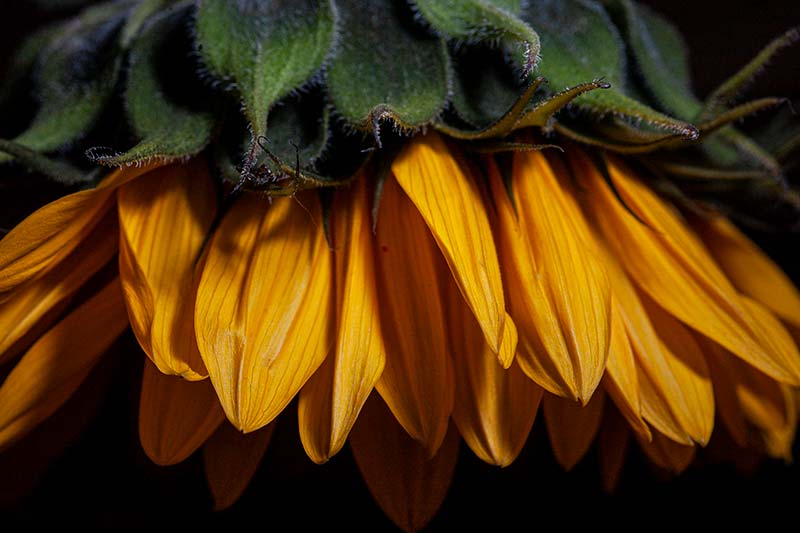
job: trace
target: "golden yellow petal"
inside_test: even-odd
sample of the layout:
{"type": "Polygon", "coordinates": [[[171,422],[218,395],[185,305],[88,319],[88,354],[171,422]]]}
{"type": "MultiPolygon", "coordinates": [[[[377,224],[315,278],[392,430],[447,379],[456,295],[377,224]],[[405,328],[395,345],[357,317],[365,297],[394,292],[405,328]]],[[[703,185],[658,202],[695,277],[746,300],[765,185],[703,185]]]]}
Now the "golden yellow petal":
{"type": "MultiPolygon", "coordinates": [[[[604,490],[609,493],[614,491],[618,485],[622,470],[629,447],[631,435],[628,424],[618,410],[608,407],[607,405],[598,435],[598,455],[602,481],[604,490]]],[[[651,435],[646,441],[647,442],[652,439],[651,435]]]]}
{"type": "Polygon", "coordinates": [[[377,389],[403,428],[433,455],[439,447],[447,431],[454,398],[454,382],[452,365],[447,346],[441,283],[446,267],[424,221],[391,175],[384,184],[377,224],[377,284],[380,303],[380,316],[386,351],[386,361],[383,373],[377,384],[377,389]]]}
{"type": "Polygon", "coordinates": [[[486,159],[496,215],[490,210],[490,219],[496,232],[498,249],[509,308],[519,330],[518,359],[521,368],[531,379],[551,393],[577,400],[585,392],[578,390],[575,375],[583,372],[574,366],[581,360],[572,357],[556,313],[545,292],[542,279],[537,273],[529,236],[524,224],[520,224],[502,181],[497,165],[493,159],[486,159]]]}
{"type": "Polygon", "coordinates": [[[332,344],[330,321],[332,274],[331,255],[325,242],[319,205],[315,195],[300,194],[297,198],[267,199],[254,195],[244,195],[224,218],[211,241],[198,288],[195,309],[195,328],[199,349],[227,416],[235,426],[245,432],[253,431],[266,425],[278,415],[323,361],[332,344]]]}
{"type": "Polygon", "coordinates": [[[651,440],[651,433],[649,427],[642,417],[642,412],[636,363],[633,352],[618,303],[614,300],[612,309],[611,336],[611,342],[607,364],[607,371],[603,378],[604,389],[627,421],[633,431],[646,441],[651,440]]]}
{"type": "Polygon", "coordinates": [[[109,347],[128,325],[123,299],[118,279],[114,279],[93,296],[70,313],[37,341],[23,356],[0,387],[0,450],[21,438],[58,409],[76,390],[109,347]]]}
{"type": "Polygon", "coordinates": [[[85,282],[111,260],[117,249],[118,230],[115,213],[109,213],[91,232],[63,261],[40,277],[32,279],[10,292],[8,298],[0,303],[0,363],[6,361],[18,353],[28,336],[44,333],[53,323],[75,293],[85,282]]]}
{"type": "MultiPolygon", "coordinates": [[[[570,177],[563,168],[551,165],[542,153],[534,152],[515,153],[512,186],[521,224],[526,226],[538,277],[552,306],[569,350],[569,363],[572,369],[571,377],[565,362],[557,363],[559,372],[566,383],[568,389],[578,391],[575,395],[580,402],[586,403],[601,380],[607,359],[610,340],[611,302],[611,288],[604,266],[595,249],[594,239],[569,184],[570,177]]],[[[550,351],[550,357],[557,361],[561,353],[550,351]]]]}
{"type": "MultiPolygon", "coordinates": [[[[527,439],[536,416],[543,390],[526,376],[516,364],[504,370],[486,343],[479,326],[460,295],[455,283],[449,282],[446,296],[449,342],[455,376],[455,402],[452,416],[461,436],[477,456],[488,463],[503,466],[511,464],[519,454],[527,439]]],[[[505,337],[501,352],[507,349],[505,345],[515,345],[516,330],[509,319],[505,327],[505,337]]]]}
{"type": "Polygon", "coordinates": [[[679,444],[658,432],[654,432],[652,441],[649,442],[639,441],[640,446],[647,458],[655,465],[671,473],[677,474],[682,472],[690,465],[696,454],[696,448],[692,445],[679,444]]]}
{"type": "Polygon", "coordinates": [[[548,394],[543,398],[543,410],[549,439],[556,461],[566,470],[570,470],[584,457],[596,435],[603,417],[605,401],[605,394],[603,389],[597,389],[588,404],[583,406],[571,400],[548,394]]]}
{"type": "Polygon", "coordinates": [[[392,164],[392,171],[400,185],[417,208],[430,229],[466,301],[481,326],[488,344],[495,354],[499,351],[503,337],[505,306],[500,270],[491,229],[477,180],[466,167],[455,159],[440,136],[432,133],[417,139],[401,152],[392,164]]]}
{"type": "Polygon", "coordinates": [[[224,414],[213,387],[209,381],[193,382],[175,376],[162,374],[148,358],[145,363],[142,381],[139,410],[139,435],[142,446],[147,456],[155,463],[161,465],[170,465],[178,463],[186,459],[204,443],[224,420],[224,414]]]}
{"type": "Polygon", "coordinates": [[[120,275],[133,330],[141,346],[162,373],[179,376],[192,381],[207,378],[207,373],[196,344],[193,320],[194,312],[195,268],[202,246],[215,215],[215,195],[213,183],[204,162],[195,160],[188,163],[162,167],[120,187],[118,194],[118,208],[120,228],[120,275]]]}
{"type": "Polygon", "coordinates": [[[682,424],[694,442],[703,445],[707,444],[713,430],[715,414],[714,396],[710,373],[703,351],[696,341],[694,335],[689,329],[643,294],[642,301],[655,331],[663,343],[663,353],[673,374],[681,386],[682,394],[687,403],[689,410],[682,418],[682,424]]]}
{"type": "Polygon", "coordinates": [[[426,449],[409,437],[380,398],[373,394],[364,406],[361,414],[350,435],[350,443],[356,463],[371,493],[383,511],[398,527],[406,531],[416,531],[424,527],[435,515],[447,494],[454,472],[458,454],[459,440],[457,431],[451,427],[436,454],[431,458],[426,449]]]}
{"type": "Polygon", "coordinates": [[[244,492],[257,470],[268,447],[274,428],[273,423],[253,433],[243,434],[228,423],[222,423],[202,448],[205,474],[214,504],[214,510],[218,511],[226,509],[235,503],[244,492]]]}
{"type": "Polygon", "coordinates": [[[339,190],[332,206],[332,242],[334,250],[335,274],[336,343],[333,352],[301,391],[298,407],[300,434],[305,449],[310,458],[317,463],[325,462],[341,449],[363,405],[382,373],[386,356],[380,322],[378,296],[376,288],[374,241],[370,214],[372,199],[366,179],[358,179],[352,190],[339,190]]]}
{"type": "Polygon", "coordinates": [[[767,307],[781,319],[800,328],[800,292],[784,272],[753,242],[730,221],[721,214],[707,217],[698,217],[692,221],[704,243],[732,283],[739,291],[767,307]]]}
{"type": "Polygon", "coordinates": [[[761,345],[761,339],[754,333],[750,313],[735,290],[699,240],[690,230],[674,209],[656,195],[617,160],[611,158],[608,168],[615,187],[625,205],[620,202],[600,174],[585,157],[575,157],[576,169],[589,193],[587,199],[607,241],[635,282],[661,306],[684,323],[726,347],[734,354],[779,380],[793,384],[800,384],[800,361],[787,362],[761,345]]]}

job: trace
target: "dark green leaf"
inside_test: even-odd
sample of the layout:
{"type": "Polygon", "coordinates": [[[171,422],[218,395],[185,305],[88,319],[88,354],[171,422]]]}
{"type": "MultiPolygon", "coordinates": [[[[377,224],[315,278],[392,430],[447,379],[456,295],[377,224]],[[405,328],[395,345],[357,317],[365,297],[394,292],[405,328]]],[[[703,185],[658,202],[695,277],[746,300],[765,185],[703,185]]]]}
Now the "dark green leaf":
{"type": "Polygon", "coordinates": [[[415,128],[429,123],[443,110],[448,94],[448,58],[444,41],[426,34],[414,22],[410,8],[402,2],[390,0],[353,0],[338,3],[340,32],[335,55],[326,71],[329,94],[336,112],[353,125],[362,129],[375,128],[380,118],[389,118],[402,128],[415,128]]]}
{"type": "Polygon", "coordinates": [[[578,97],[590,91],[598,89],[609,89],[611,85],[601,80],[594,81],[580,84],[539,101],[533,106],[526,111],[515,126],[517,128],[533,126],[546,127],[554,114],[578,97]]]}
{"type": "Polygon", "coordinates": [[[270,108],[280,99],[305,84],[321,67],[333,42],[335,22],[335,12],[329,0],[202,0],[196,18],[197,46],[206,65],[215,76],[235,86],[240,96],[254,137],[267,134],[267,120],[270,108]]]}
{"type": "Polygon", "coordinates": [[[10,155],[30,170],[37,172],[60,183],[67,185],[90,182],[94,176],[90,173],[86,173],[63,161],[53,159],[34,151],[23,145],[10,141],[0,139],[0,153],[5,153],[10,155]]]}
{"type": "Polygon", "coordinates": [[[176,102],[173,96],[186,98],[186,94],[194,90],[190,83],[183,86],[183,94],[170,95],[159,79],[159,67],[164,64],[171,68],[186,62],[187,47],[178,45],[191,10],[185,8],[177,10],[165,10],[153,18],[138,37],[133,39],[125,100],[128,117],[134,132],[141,141],[123,154],[99,157],[96,151],[89,155],[98,162],[108,165],[126,165],[154,159],[174,159],[194,155],[201,151],[210,141],[214,124],[214,117],[210,112],[190,108],[176,102]]]}
{"type": "Polygon", "coordinates": [[[31,73],[42,51],[47,45],[61,30],[63,22],[48,24],[26,37],[17,48],[12,57],[3,78],[0,82],[0,104],[4,104],[20,83],[24,79],[31,73]]]}

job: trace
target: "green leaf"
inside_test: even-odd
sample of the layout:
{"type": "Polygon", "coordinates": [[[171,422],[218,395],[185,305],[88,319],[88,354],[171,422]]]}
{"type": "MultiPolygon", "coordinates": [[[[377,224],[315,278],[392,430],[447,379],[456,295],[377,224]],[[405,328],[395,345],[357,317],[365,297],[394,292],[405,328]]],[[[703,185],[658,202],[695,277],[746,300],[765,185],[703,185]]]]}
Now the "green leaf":
{"type": "Polygon", "coordinates": [[[415,25],[410,8],[402,2],[387,0],[351,0],[338,3],[340,33],[335,54],[326,71],[330,99],[337,113],[353,126],[363,129],[376,129],[380,118],[390,118],[401,128],[414,128],[429,124],[442,110],[448,97],[448,58],[445,44],[442,39],[428,35],[415,25]]]}
{"type": "Polygon", "coordinates": [[[189,45],[180,46],[190,9],[185,8],[177,10],[166,10],[153,17],[138,37],[133,38],[129,62],[128,83],[125,95],[126,111],[134,133],[142,141],[122,154],[112,155],[99,155],[97,148],[89,152],[90,158],[102,164],[118,166],[132,164],[155,159],[171,160],[197,154],[210,142],[214,125],[214,117],[210,112],[200,109],[187,107],[188,95],[195,94],[200,90],[187,83],[182,85],[180,93],[176,95],[170,94],[159,79],[159,70],[166,64],[175,78],[191,78],[191,71],[185,77],[177,74],[185,63],[189,45]],[[176,98],[181,98],[185,101],[179,104],[176,98]]]}
{"type": "Polygon", "coordinates": [[[215,76],[235,87],[239,94],[254,137],[266,134],[269,110],[280,99],[304,85],[321,68],[333,41],[335,24],[335,12],[330,0],[270,0],[256,1],[202,0],[196,18],[197,46],[205,64],[215,76]]]}
{"type": "Polygon", "coordinates": [[[601,89],[608,89],[612,86],[601,80],[594,81],[580,84],[566,90],[560,92],[536,102],[531,108],[527,109],[514,128],[535,126],[542,127],[546,127],[554,114],[578,97],[590,91],[601,89]]]}
{"type": "MultiPolygon", "coordinates": [[[[112,94],[121,67],[122,59],[115,37],[129,11],[132,2],[112,2],[88,8],[67,25],[42,53],[39,71],[39,90],[37,95],[42,105],[28,129],[13,141],[39,152],[54,151],[80,138],[94,125],[112,94]]],[[[0,157],[0,163],[10,158],[0,157]]]]}
{"type": "Polygon", "coordinates": [[[89,172],[84,172],[68,163],[58,160],[50,158],[32,150],[24,145],[10,141],[0,139],[0,153],[5,153],[13,156],[27,168],[65,185],[71,185],[90,182],[95,176],[89,172]]]}
{"type": "Polygon", "coordinates": [[[21,83],[33,70],[42,50],[62,29],[64,22],[55,22],[47,25],[27,36],[19,45],[12,56],[2,80],[0,82],[0,105],[4,105],[21,83]]]}
{"type": "Polygon", "coordinates": [[[539,37],[533,29],[514,14],[520,9],[520,2],[505,2],[493,0],[413,0],[415,7],[434,30],[451,40],[464,41],[470,43],[500,42],[514,56],[526,75],[535,67],[539,59],[539,37]]]}
{"type": "Polygon", "coordinates": [[[698,131],[691,125],[663,114],[626,95],[625,75],[626,71],[624,47],[619,34],[607,14],[598,3],[587,0],[542,0],[529,3],[523,13],[523,19],[530,23],[540,36],[542,60],[537,71],[548,79],[553,89],[570,88],[590,80],[602,78],[613,86],[610,90],[588,92],[573,101],[577,107],[596,116],[616,115],[634,123],[646,123],[665,131],[665,136],[678,135],[695,139],[698,131]]]}

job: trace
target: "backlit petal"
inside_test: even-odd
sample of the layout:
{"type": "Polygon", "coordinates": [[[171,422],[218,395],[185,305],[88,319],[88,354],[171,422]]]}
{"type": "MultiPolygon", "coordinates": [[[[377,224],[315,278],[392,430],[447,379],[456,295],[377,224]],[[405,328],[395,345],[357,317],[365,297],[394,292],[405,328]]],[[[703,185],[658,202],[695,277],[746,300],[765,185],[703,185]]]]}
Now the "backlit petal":
{"type": "Polygon", "coordinates": [[[253,433],[243,434],[230,424],[222,423],[203,447],[203,464],[206,477],[214,503],[214,510],[218,511],[226,509],[235,503],[243,493],[255,474],[268,447],[274,428],[273,423],[253,433]]]}
{"type": "Polygon", "coordinates": [[[210,381],[191,382],[178,377],[161,373],[154,364],[147,358],[143,374],[139,410],[139,431],[140,441],[145,452],[152,461],[160,465],[172,465],[185,460],[207,440],[224,419],[224,413],[210,381]]]}
{"type": "Polygon", "coordinates": [[[319,205],[314,195],[306,195],[269,201],[255,195],[244,195],[222,221],[210,244],[198,289],[195,310],[195,327],[199,349],[227,416],[237,428],[249,433],[264,426],[279,414],[323,361],[331,346],[330,312],[332,276],[331,255],[325,242],[319,205]]]}
{"type": "Polygon", "coordinates": [[[374,394],[367,402],[350,436],[350,444],[358,467],[371,493],[383,511],[397,526],[406,531],[417,531],[426,525],[434,516],[443,502],[454,473],[458,452],[458,433],[451,427],[436,454],[431,458],[427,450],[414,440],[399,426],[384,402],[374,394]]]}
{"type": "Polygon", "coordinates": [[[588,402],[603,375],[610,342],[610,323],[611,289],[605,269],[595,249],[594,240],[569,183],[570,177],[563,168],[551,165],[542,153],[534,152],[515,153],[512,184],[521,223],[526,225],[538,275],[554,310],[569,349],[570,362],[574,373],[570,387],[576,389],[578,401],[588,402]]]}
{"type": "MultiPolygon", "coordinates": [[[[463,438],[477,456],[489,463],[504,467],[511,464],[520,452],[527,439],[536,416],[543,390],[531,380],[515,364],[506,370],[500,364],[485,342],[479,326],[461,297],[455,284],[451,282],[445,298],[447,308],[448,330],[455,377],[456,391],[453,418],[463,438]]],[[[517,333],[510,318],[506,322],[505,337],[515,337],[517,333]]],[[[515,338],[510,338],[503,344],[516,345],[515,338]]]]}
{"type": "Polygon", "coordinates": [[[390,176],[384,184],[377,226],[378,255],[377,282],[380,305],[380,316],[386,351],[386,361],[383,373],[377,384],[377,389],[399,422],[411,436],[428,449],[431,456],[438,448],[447,431],[454,398],[454,383],[452,365],[447,347],[444,311],[441,300],[441,280],[447,269],[424,221],[395,181],[390,176]]]}
{"type": "Polygon", "coordinates": [[[87,238],[54,268],[48,271],[40,277],[30,280],[10,293],[8,298],[0,303],[0,364],[18,353],[24,346],[26,338],[30,336],[37,337],[50,327],[78,289],[92,276],[111,260],[117,249],[118,232],[115,213],[109,213],[91,232],[87,238]]]}
{"type": "Polygon", "coordinates": [[[301,440],[310,458],[319,463],[324,462],[341,449],[363,405],[382,373],[385,361],[385,351],[380,322],[378,297],[376,289],[374,242],[370,213],[372,198],[364,178],[357,180],[353,190],[340,190],[332,207],[332,232],[335,267],[336,342],[334,351],[301,391],[298,409],[301,440]]]}
{"type": "Polygon", "coordinates": [[[590,402],[586,406],[582,406],[576,402],[548,394],[543,398],[543,410],[549,438],[554,455],[559,464],[566,470],[572,469],[583,457],[589,449],[596,435],[603,417],[605,401],[605,395],[603,390],[599,389],[592,397],[590,402]]]}
{"type": "Polygon", "coordinates": [[[480,324],[488,344],[496,354],[502,342],[505,316],[505,304],[499,264],[491,230],[476,177],[471,175],[466,167],[458,162],[449,151],[443,140],[435,133],[415,139],[393,162],[392,169],[397,181],[417,208],[430,229],[466,301],[480,324]]]}
{"type": "Polygon", "coordinates": [[[68,315],[45,334],[26,352],[0,387],[0,449],[19,439],[57,410],[76,390],[112,343],[127,327],[128,323],[119,282],[116,278],[68,315]]]}
{"type": "Polygon", "coordinates": [[[178,375],[189,380],[204,379],[207,374],[196,345],[193,321],[195,280],[194,273],[200,250],[215,214],[215,195],[211,179],[203,162],[196,160],[190,163],[163,167],[121,187],[118,194],[118,208],[120,227],[120,275],[133,330],[141,346],[162,373],[178,375]]]}

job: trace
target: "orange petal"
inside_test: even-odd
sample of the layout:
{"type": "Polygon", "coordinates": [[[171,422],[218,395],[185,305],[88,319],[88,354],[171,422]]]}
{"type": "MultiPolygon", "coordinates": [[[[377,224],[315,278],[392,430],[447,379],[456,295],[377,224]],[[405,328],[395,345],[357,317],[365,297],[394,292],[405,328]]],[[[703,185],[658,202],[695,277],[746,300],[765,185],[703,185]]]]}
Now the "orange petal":
{"type": "Polygon", "coordinates": [[[680,384],[682,392],[690,411],[684,419],[683,423],[693,441],[702,445],[707,444],[713,430],[715,413],[714,395],[709,369],[702,350],[689,329],[650,300],[647,296],[643,295],[642,300],[651,322],[658,336],[663,342],[663,352],[673,374],[680,384]]]}
{"type": "MultiPolygon", "coordinates": [[[[486,462],[500,466],[507,466],[516,459],[527,439],[536,416],[543,390],[533,382],[515,365],[507,370],[503,369],[483,338],[480,328],[469,309],[463,301],[455,284],[450,282],[446,297],[449,337],[456,383],[453,418],[461,435],[476,455],[486,462]]],[[[515,345],[516,330],[509,319],[505,327],[505,335],[504,344],[515,345]]]]}
{"type": "Polygon", "coordinates": [[[607,408],[601,426],[598,437],[598,453],[602,480],[604,491],[613,492],[618,484],[629,446],[631,434],[626,421],[617,410],[607,408]]]}
{"type": "Polygon", "coordinates": [[[365,178],[360,178],[352,191],[343,190],[339,192],[332,209],[332,233],[335,263],[336,319],[337,334],[334,352],[302,389],[298,407],[300,434],[305,449],[310,458],[317,463],[324,462],[341,449],[363,405],[382,373],[386,357],[380,322],[378,297],[376,287],[374,245],[370,213],[372,198],[365,178]]]}
{"type": "Polygon", "coordinates": [[[255,474],[268,447],[274,428],[273,423],[255,432],[245,435],[228,423],[223,423],[209,439],[203,447],[203,463],[206,477],[214,503],[214,510],[218,511],[226,509],[235,503],[243,493],[255,474]]]}
{"type": "MultiPolygon", "coordinates": [[[[569,363],[562,360],[557,368],[572,396],[585,404],[601,380],[607,359],[610,340],[610,323],[611,289],[605,269],[595,249],[594,239],[569,184],[569,175],[560,167],[551,167],[544,155],[535,152],[515,153],[512,184],[520,217],[520,224],[526,227],[538,277],[552,306],[569,350],[569,363]]],[[[559,352],[549,352],[554,361],[561,357],[559,352]]]]}
{"type": "Polygon", "coordinates": [[[213,184],[204,163],[196,160],[192,163],[165,166],[121,187],[118,194],[118,208],[120,227],[120,275],[133,330],[141,346],[162,373],[181,376],[192,381],[208,377],[196,344],[193,320],[194,311],[195,267],[202,246],[215,215],[215,194],[213,184]]]}
{"type": "Polygon", "coordinates": [[[237,428],[248,433],[265,426],[279,414],[323,361],[330,348],[330,294],[332,267],[322,228],[320,208],[315,196],[307,195],[273,200],[271,205],[262,197],[245,195],[230,209],[211,241],[197,292],[195,311],[195,327],[199,349],[227,416],[237,428]]]}
{"type": "Polygon", "coordinates": [[[401,425],[432,454],[438,449],[447,430],[454,399],[454,385],[452,365],[447,347],[440,277],[445,269],[439,253],[422,218],[394,180],[390,176],[384,184],[377,226],[378,256],[377,276],[381,323],[386,349],[386,364],[377,389],[401,425]]]}
{"type": "Polygon", "coordinates": [[[459,442],[458,435],[454,428],[450,429],[436,454],[430,458],[428,451],[408,436],[402,427],[398,425],[388,408],[375,394],[366,403],[350,437],[350,444],[358,467],[371,493],[381,508],[396,525],[406,531],[417,531],[426,525],[434,516],[444,500],[454,473],[458,452],[459,442]]]}
{"type": "Polygon", "coordinates": [[[190,382],[179,377],[162,374],[155,365],[146,359],[142,382],[139,411],[139,431],[140,441],[145,452],[152,461],[160,465],[170,465],[178,463],[186,459],[206,441],[224,419],[224,413],[210,381],[190,382]]]}
{"type": "Polygon", "coordinates": [[[505,304],[499,264],[490,226],[476,178],[452,156],[443,140],[435,133],[414,140],[393,162],[392,169],[397,181],[417,208],[430,229],[466,301],[479,323],[491,350],[497,354],[502,342],[505,317],[505,304]]]}
{"type": "Polygon", "coordinates": [[[605,400],[605,395],[602,389],[598,389],[585,407],[573,401],[548,394],[543,398],[543,409],[549,438],[554,455],[559,464],[566,470],[572,469],[583,457],[589,449],[599,429],[603,416],[605,400]]]}
{"type": "Polygon", "coordinates": [[[126,167],[113,173],[96,189],[82,191],[65,196],[40,208],[11,230],[0,242],[0,301],[6,292],[51,267],[71,253],[84,239],[114,204],[113,188],[150,170],[150,165],[142,167],[126,167]]]}
{"type": "Polygon", "coordinates": [[[118,233],[115,213],[109,213],[77,247],[63,261],[40,277],[31,280],[9,292],[9,297],[0,304],[0,364],[16,354],[27,337],[32,334],[37,337],[49,328],[77,290],[92,276],[108,263],[116,252],[118,233]]]}
{"type": "Polygon", "coordinates": [[[636,283],[660,305],[681,321],[719,343],[741,358],[779,380],[793,384],[800,384],[800,361],[786,361],[761,345],[759,336],[753,332],[752,318],[733,287],[697,238],[673,209],[615,160],[610,160],[608,168],[614,184],[625,205],[620,202],[597,170],[584,158],[576,159],[582,182],[588,189],[591,208],[609,244],[636,283]]]}
{"type": "Polygon", "coordinates": [[[730,221],[721,215],[693,219],[693,227],[697,229],[700,236],[720,266],[736,288],[741,292],[764,305],[785,321],[800,328],[800,292],[784,272],[753,242],[730,221]]]}
{"type": "Polygon", "coordinates": [[[38,340],[23,356],[0,387],[0,446],[0,450],[22,437],[53,413],[73,394],[115,339],[124,331],[128,324],[119,282],[116,278],[68,315],[38,340]]]}
{"type": "Polygon", "coordinates": [[[670,472],[676,474],[684,471],[691,463],[695,456],[696,448],[692,445],[685,445],[677,443],[658,432],[654,432],[652,442],[647,442],[639,441],[640,446],[647,458],[657,466],[670,472]]]}
{"type": "Polygon", "coordinates": [[[604,388],[625,419],[633,430],[643,439],[647,441],[651,439],[650,429],[642,417],[642,412],[636,363],[632,348],[629,340],[618,304],[615,299],[612,309],[611,342],[607,364],[607,372],[603,378],[604,388]]]}

